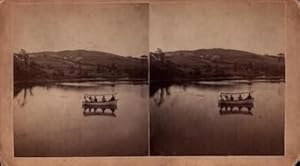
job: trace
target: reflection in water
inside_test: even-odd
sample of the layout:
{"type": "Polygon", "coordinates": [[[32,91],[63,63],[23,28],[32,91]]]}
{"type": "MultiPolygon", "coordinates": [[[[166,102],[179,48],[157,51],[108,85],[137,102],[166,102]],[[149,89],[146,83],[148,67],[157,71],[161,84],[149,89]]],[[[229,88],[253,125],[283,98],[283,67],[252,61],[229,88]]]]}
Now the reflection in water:
{"type": "Polygon", "coordinates": [[[255,81],[219,81],[201,82],[195,82],[167,84],[151,83],[150,90],[150,122],[150,151],[151,155],[282,155],[284,152],[284,94],[285,82],[255,81]],[[251,95],[255,98],[255,102],[251,105],[218,105],[219,96],[221,92],[241,92],[243,91],[254,91],[251,95]]]}
{"type": "Polygon", "coordinates": [[[24,91],[24,99],[25,99],[27,95],[27,91],[29,91],[30,94],[33,95],[32,90],[33,85],[29,85],[31,84],[27,85],[23,86],[25,85],[21,86],[23,85],[15,85],[14,88],[14,97],[15,97],[20,93],[23,91],[24,91]]]}
{"type": "Polygon", "coordinates": [[[83,115],[85,116],[94,115],[98,115],[111,116],[116,117],[115,110],[116,112],[117,106],[118,105],[114,105],[100,106],[90,106],[84,105],[83,108],[83,115]],[[98,110],[100,111],[97,111],[98,110]]]}
{"type": "Polygon", "coordinates": [[[87,82],[82,83],[58,84],[20,86],[15,86],[14,97],[14,152],[16,157],[57,157],[80,156],[139,156],[148,154],[148,101],[147,97],[149,93],[147,84],[115,83],[87,82]],[[94,94],[113,93],[118,92],[118,103],[117,107],[82,107],[83,94],[94,94]]]}
{"type": "Polygon", "coordinates": [[[172,85],[168,83],[163,83],[161,84],[151,84],[150,87],[150,98],[151,96],[153,100],[156,104],[156,105],[160,106],[164,101],[165,96],[167,96],[171,95],[170,92],[169,87],[172,85]]]}
{"type": "Polygon", "coordinates": [[[116,117],[115,110],[113,109],[110,110],[110,112],[106,111],[105,113],[106,108],[99,108],[101,110],[101,112],[98,112],[97,110],[98,108],[88,108],[84,108],[83,115],[85,116],[98,115],[105,116],[109,116],[116,117]]]}
{"type": "Polygon", "coordinates": [[[15,86],[14,91],[14,97],[16,97],[19,93],[23,93],[22,98],[18,103],[20,107],[24,107],[24,104],[25,106],[27,102],[26,101],[26,100],[28,93],[32,96],[33,96],[33,92],[32,91],[33,85],[30,85],[26,86],[15,86]]]}
{"type": "Polygon", "coordinates": [[[252,111],[251,111],[254,106],[253,104],[241,105],[232,105],[224,104],[220,104],[219,107],[220,108],[219,111],[220,115],[238,114],[253,115],[252,111]]]}
{"type": "MultiPolygon", "coordinates": [[[[167,97],[172,95],[170,89],[172,87],[176,86],[179,90],[174,92],[183,94],[184,92],[185,96],[188,93],[188,95],[195,97],[203,97],[202,93],[201,95],[201,91],[204,88],[208,90],[220,90],[224,88],[224,87],[228,87],[228,88],[236,86],[237,85],[233,82],[228,82],[224,81],[216,82],[211,81],[209,82],[201,81],[197,82],[187,81],[178,81],[174,82],[151,82],[150,87],[150,97],[155,103],[158,106],[162,105],[167,97]],[[188,88],[193,88],[199,90],[199,93],[198,91],[194,92],[186,92],[188,88]]],[[[249,89],[251,92],[251,82],[247,82],[248,87],[249,85],[249,89]]]]}

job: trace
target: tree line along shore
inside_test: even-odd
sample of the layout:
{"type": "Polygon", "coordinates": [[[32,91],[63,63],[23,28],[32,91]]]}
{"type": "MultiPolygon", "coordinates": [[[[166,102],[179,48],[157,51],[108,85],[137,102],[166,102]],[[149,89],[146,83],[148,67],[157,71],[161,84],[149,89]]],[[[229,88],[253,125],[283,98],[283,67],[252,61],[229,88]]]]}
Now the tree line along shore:
{"type": "Polygon", "coordinates": [[[28,53],[24,50],[14,54],[14,83],[31,82],[46,82],[69,81],[107,81],[111,80],[130,81],[135,81],[148,80],[148,72],[150,72],[150,77],[151,81],[167,81],[184,80],[188,81],[197,80],[211,81],[226,80],[251,79],[269,79],[273,80],[285,78],[285,60],[283,52],[276,55],[260,55],[253,53],[238,50],[220,49],[214,49],[184,50],[168,52],[163,52],[160,48],[154,52],[150,52],[149,56],[150,62],[150,66],[148,69],[148,56],[144,55],[137,57],[126,57],[104,52],[81,50],[70,50],[54,52],[48,52],[28,53]]]}

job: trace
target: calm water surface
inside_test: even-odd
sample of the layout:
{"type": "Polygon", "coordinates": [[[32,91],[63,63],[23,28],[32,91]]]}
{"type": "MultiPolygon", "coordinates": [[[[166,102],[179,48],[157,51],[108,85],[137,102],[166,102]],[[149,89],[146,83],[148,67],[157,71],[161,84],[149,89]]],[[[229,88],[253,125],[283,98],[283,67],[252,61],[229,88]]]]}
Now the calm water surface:
{"type": "MultiPolygon", "coordinates": [[[[64,83],[48,86],[35,86],[19,88],[15,88],[14,109],[14,132],[15,156],[124,156],[148,155],[148,113],[149,109],[148,90],[148,85],[144,84],[137,84],[102,82],[103,83],[89,82],[83,83],[64,83]],[[81,105],[83,94],[89,94],[106,93],[117,92],[118,104],[118,109],[113,113],[109,110],[105,110],[105,115],[96,114],[92,115],[84,114],[81,105]]],[[[101,109],[96,112],[102,113],[101,109]]]]}
{"type": "MultiPolygon", "coordinates": [[[[152,155],[282,155],[284,151],[284,98],[285,84],[281,82],[247,82],[223,81],[221,82],[203,82],[183,84],[152,84],[150,90],[150,149],[152,155]],[[240,112],[235,109],[221,112],[217,103],[220,92],[235,92],[253,90],[254,102],[254,107],[249,111],[246,107],[240,112]]],[[[14,140],[16,156],[135,156],[148,154],[148,119],[149,103],[148,84],[136,84],[103,82],[99,83],[86,82],[84,83],[64,83],[48,86],[32,86],[15,90],[14,107],[14,140]],[[106,93],[108,92],[117,92],[118,108],[113,115],[110,110],[105,110],[105,115],[100,114],[102,110],[98,110],[96,114],[84,114],[81,104],[83,94],[90,93],[106,93]]]]}
{"type": "Polygon", "coordinates": [[[180,85],[162,84],[151,84],[150,94],[151,98],[150,109],[151,134],[150,147],[152,155],[282,155],[284,152],[284,116],[285,112],[284,105],[285,84],[282,82],[275,82],[259,81],[250,83],[246,81],[239,82],[233,81],[223,81],[219,82],[200,82],[180,85]],[[253,91],[254,101],[254,107],[249,111],[243,107],[241,112],[235,110],[222,112],[218,106],[218,100],[220,92],[230,92],[249,91],[253,91]]]}

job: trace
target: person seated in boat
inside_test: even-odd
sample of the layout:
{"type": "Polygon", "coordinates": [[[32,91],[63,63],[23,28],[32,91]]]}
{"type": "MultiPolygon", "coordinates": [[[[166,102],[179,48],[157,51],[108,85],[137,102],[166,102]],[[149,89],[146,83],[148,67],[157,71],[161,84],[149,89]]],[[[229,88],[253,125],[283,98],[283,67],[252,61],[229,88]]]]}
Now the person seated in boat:
{"type": "Polygon", "coordinates": [[[225,95],[225,100],[228,101],[229,99],[228,95],[225,95]]]}
{"type": "Polygon", "coordinates": [[[246,99],[252,99],[252,97],[250,93],[249,93],[246,99]]]}
{"type": "Polygon", "coordinates": [[[225,100],[225,96],[221,94],[220,95],[220,100],[223,101],[225,100]]]}
{"type": "Polygon", "coordinates": [[[98,100],[96,96],[94,98],[94,102],[98,102],[98,100]]]}
{"type": "Polygon", "coordinates": [[[89,102],[89,100],[85,95],[84,98],[85,102],[89,102]]]}
{"type": "Polygon", "coordinates": [[[104,95],[102,98],[102,102],[106,102],[107,101],[104,95]]]}
{"type": "Polygon", "coordinates": [[[241,100],[239,101],[243,100],[241,93],[238,97],[238,100],[241,100]]]}
{"type": "Polygon", "coordinates": [[[224,100],[223,96],[220,96],[220,100],[223,101],[224,101],[224,100]]]}
{"type": "Polygon", "coordinates": [[[231,94],[230,96],[230,100],[233,101],[234,101],[234,98],[231,94]]]}
{"type": "Polygon", "coordinates": [[[112,95],[112,97],[108,100],[110,101],[114,101],[115,99],[114,95],[112,95]]]}
{"type": "Polygon", "coordinates": [[[91,102],[93,101],[91,96],[88,97],[90,103],[91,102]]]}

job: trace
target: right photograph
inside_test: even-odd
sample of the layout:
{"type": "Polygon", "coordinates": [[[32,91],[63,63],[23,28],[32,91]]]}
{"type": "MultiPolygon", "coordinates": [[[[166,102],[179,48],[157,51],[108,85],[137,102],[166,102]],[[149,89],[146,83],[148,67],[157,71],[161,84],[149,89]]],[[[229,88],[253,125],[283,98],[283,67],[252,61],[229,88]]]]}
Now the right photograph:
{"type": "Polygon", "coordinates": [[[285,59],[286,55],[285,46],[285,8],[283,3],[250,3],[237,1],[233,3],[228,3],[220,1],[204,1],[197,3],[156,3],[150,4],[150,10],[149,47],[151,51],[149,56],[150,64],[150,155],[165,156],[221,155],[284,155],[284,130],[285,108],[285,59]]]}

